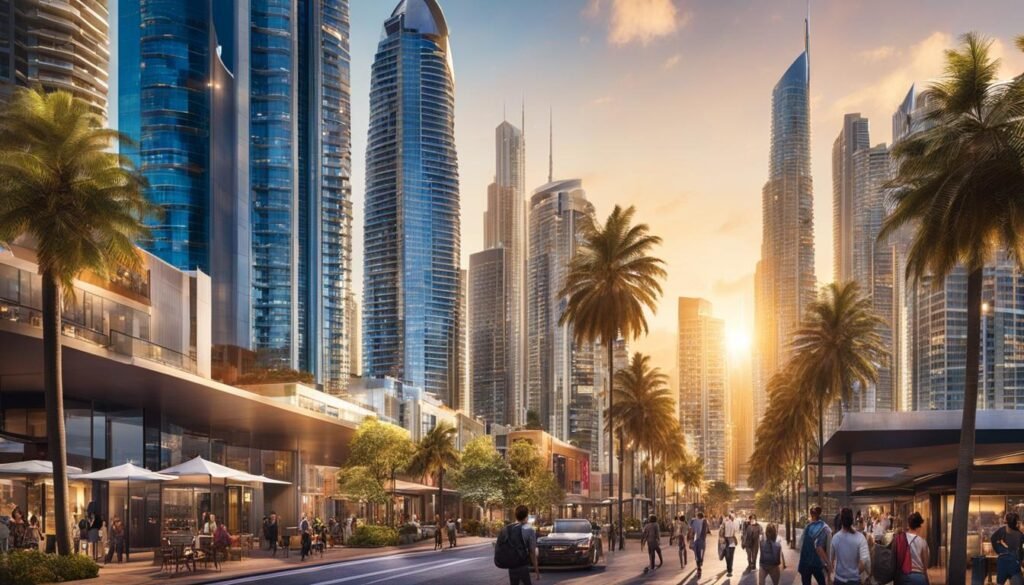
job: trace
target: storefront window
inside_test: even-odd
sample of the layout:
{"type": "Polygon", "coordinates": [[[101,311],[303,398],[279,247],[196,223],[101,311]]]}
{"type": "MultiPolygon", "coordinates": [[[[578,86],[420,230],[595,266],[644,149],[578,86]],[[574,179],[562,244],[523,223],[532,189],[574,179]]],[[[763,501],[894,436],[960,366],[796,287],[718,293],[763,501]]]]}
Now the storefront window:
{"type": "Polygon", "coordinates": [[[142,411],[125,411],[108,414],[108,422],[110,442],[110,465],[115,466],[130,462],[139,465],[143,465],[143,451],[144,445],[142,411]]]}
{"type": "Polygon", "coordinates": [[[67,464],[81,468],[86,472],[91,471],[92,461],[92,413],[90,408],[65,408],[65,426],[67,450],[67,464]]]}

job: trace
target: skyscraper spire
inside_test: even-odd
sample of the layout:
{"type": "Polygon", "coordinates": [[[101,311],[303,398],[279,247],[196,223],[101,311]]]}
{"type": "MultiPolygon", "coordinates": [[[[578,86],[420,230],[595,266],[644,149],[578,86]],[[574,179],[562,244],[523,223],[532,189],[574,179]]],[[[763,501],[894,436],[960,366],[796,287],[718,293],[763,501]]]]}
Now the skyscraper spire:
{"type": "Polygon", "coordinates": [[[807,0],[806,5],[805,28],[805,52],[807,64],[807,75],[808,81],[810,76],[809,45],[809,32],[810,10],[810,0],[807,0]]]}
{"type": "Polygon", "coordinates": [[[549,170],[548,181],[549,183],[553,181],[553,110],[549,107],[549,170]]]}

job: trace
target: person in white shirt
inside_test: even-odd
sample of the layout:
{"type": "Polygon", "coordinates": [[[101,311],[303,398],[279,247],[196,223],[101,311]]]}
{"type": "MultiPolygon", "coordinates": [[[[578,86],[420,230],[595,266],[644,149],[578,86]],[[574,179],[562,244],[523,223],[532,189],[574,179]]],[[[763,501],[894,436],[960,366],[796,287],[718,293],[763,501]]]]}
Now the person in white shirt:
{"type": "Polygon", "coordinates": [[[684,568],[688,561],[687,547],[689,538],[690,526],[687,522],[684,514],[680,514],[673,522],[672,531],[670,538],[670,546],[674,540],[678,547],[678,555],[680,563],[680,568],[684,568]]]}
{"type": "Polygon", "coordinates": [[[725,557],[727,568],[727,576],[732,577],[734,555],[737,544],[737,538],[740,531],[740,525],[731,512],[727,517],[724,518],[719,533],[719,537],[725,539],[725,557]]]}
{"type": "Polygon", "coordinates": [[[851,508],[843,508],[840,513],[840,521],[841,529],[833,536],[830,554],[833,571],[833,585],[860,585],[860,573],[870,569],[870,555],[867,541],[863,534],[853,529],[854,515],[851,508]]]}

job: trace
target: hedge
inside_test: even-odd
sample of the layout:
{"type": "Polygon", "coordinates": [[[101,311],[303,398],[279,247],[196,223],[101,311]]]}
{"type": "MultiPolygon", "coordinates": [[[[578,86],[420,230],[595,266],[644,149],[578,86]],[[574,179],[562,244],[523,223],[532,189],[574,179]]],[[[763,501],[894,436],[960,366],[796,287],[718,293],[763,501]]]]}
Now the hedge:
{"type": "Polygon", "coordinates": [[[346,541],[346,545],[356,547],[377,547],[398,545],[399,539],[397,530],[390,527],[369,525],[367,526],[358,526],[352,536],[346,541]]]}
{"type": "Polygon", "coordinates": [[[91,558],[81,555],[61,556],[43,553],[37,550],[17,550],[5,555],[0,555],[0,583],[7,585],[34,585],[94,578],[98,577],[99,567],[91,558]]]}

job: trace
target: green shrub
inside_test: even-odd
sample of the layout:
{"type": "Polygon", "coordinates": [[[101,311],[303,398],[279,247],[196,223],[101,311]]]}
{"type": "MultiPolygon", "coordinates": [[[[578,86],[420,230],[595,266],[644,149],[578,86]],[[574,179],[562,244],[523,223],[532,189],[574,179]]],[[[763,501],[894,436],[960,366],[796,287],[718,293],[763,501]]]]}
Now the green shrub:
{"type": "Polygon", "coordinates": [[[411,524],[404,524],[399,528],[398,533],[400,535],[420,535],[420,529],[418,526],[411,524]]]}
{"type": "Polygon", "coordinates": [[[354,533],[346,543],[347,545],[355,547],[373,547],[392,546],[398,544],[398,531],[394,528],[383,526],[374,526],[358,526],[354,533]]]}
{"type": "Polygon", "coordinates": [[[466,534],[471,535],[484,536],[483,532],[481,531],[482,527],[481,522],[477,520],[473,519],[467,519],[462,523],[462,527],[466,534]]]}
{"type": "Polygon", "coordinates": [[[99,572],[99,566],[90,558],[80,555],[62,557],[57,555],[48,555],[36,550],[13,551],[6,555],[0,555],[0,583],[7,585],[34,585],[83,579],[96,578],[99,572]]]}

